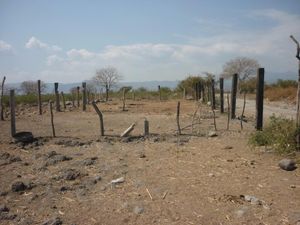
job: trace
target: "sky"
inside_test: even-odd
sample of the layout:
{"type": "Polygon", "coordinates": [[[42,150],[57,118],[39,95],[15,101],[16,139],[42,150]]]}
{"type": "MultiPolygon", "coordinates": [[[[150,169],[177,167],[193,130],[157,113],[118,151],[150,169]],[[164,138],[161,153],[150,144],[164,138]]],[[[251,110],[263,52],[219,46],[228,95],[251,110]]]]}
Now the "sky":
{"type": "Polygon", "coordinates": [[[289,37],[292,33],[300,42],[300,0],[188,0],[112,0],[108,1],[58,0],[29,0],[25,1],[9,0],[0,0],[0,78],[5,75],[9,83],[40,79],[45,82],[59,82],[64,83],[79,82],[90,79],[94,76],[97,70],[109,66],[115,66],[125,81],[181,80],[190,74],[197,75],[207,71],[218,76],[222,72],[223,66],[227,61],[240,56],[256,59],[267,73],[278,72],[291,72],[297,74],[298,68],[298,63],[295,57],[296,51],[296,46],[289,37]]]}

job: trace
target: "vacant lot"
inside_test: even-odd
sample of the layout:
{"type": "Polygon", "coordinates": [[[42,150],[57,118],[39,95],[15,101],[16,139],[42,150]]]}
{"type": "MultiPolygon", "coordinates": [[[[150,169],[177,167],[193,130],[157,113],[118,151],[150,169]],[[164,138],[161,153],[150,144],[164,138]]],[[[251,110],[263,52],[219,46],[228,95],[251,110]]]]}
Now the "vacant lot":
{"type": "Polygon", "coordinates": [[[17,131],[32,131],[37,140],[31,144],[27,145],[13,143],[10,137],[10,121],[0,122],[0,180],[1,224],[181,224],[295,224],[300,223],[300,169],[288,172],[280,169],[277,164],[282,157],[274,154],[268,149],[263,148],[252,150],[247,144],[248,134],[254,131],[253,121],[253,113],[246,114],[248,121],[241,132],[239,120],[231,120],[229,130],[226,130],[227,116],[216,113],[217,137],[208,133],[214,130],[212,112],[206,107],[201,105],[196,114],[197,105],[191,101],[181,101],[181,110],[180,121],[184,135],[176,136],[176,101],[161,102],[141,101],[132,101],[127,103],[127,111],[123,112],[121,102],[115,101],[107,104],[103,103],[98,104],[104,115],[106,137],[99,137],[99,118],[90,105],[85,113],[78,109],[69,108],[64,112],[54,113],[54,120],[57,137],[52,139],[48,108],[44,107],[45,113],[41,116],[37,115],[36,108],[19,106],[17,112],[17,131]],[[141,137],[145,117],[149,120],[151,135],[147,138],[141,137]],[[125,138],[118,136],[133,123],[137,124],[130,136],[125,138]],[[191,127],[193,116],[195,125],[191,127]]]}

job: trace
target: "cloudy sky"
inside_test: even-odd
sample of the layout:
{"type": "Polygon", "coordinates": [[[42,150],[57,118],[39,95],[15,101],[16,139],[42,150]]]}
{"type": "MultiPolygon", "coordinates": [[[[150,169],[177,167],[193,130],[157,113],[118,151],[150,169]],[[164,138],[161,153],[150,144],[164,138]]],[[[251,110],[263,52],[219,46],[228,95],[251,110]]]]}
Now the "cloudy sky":
{"type": "Polygon", "coordinates": [[[106,66],[115,66],[126,81],[179,80],[184,78],[188,74],[200,74],[205,71],[217,74],[221,73],[224,63],[238,56],[245,56],[257,59],[266,72],[285,72],[290,71],[296,74],[298,65],[295,56],[296,50],[295,45],[288,36],[292,34],[300,41],[300,0],[208,0],[133,0],[89,1],[69,0],[61,1],[57,0],[33,1],[0,0],[0,77],[7,75],[7,82],[17,82],[40,79],[47,82],[79,82],[90,78],[94,75],[96,70],[106,66]]]}

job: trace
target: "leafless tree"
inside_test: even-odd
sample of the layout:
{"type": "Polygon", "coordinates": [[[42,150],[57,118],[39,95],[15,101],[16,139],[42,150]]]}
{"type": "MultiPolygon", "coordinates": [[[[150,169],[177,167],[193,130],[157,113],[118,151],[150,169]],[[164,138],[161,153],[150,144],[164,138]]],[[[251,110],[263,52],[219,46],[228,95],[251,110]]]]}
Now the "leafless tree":
{"type": "Polygon", "coordinates": [[[116,86],[116,85],[121,79],[121,75],[120,75],[115,67],[106,67],[97,71],[95,76],[91,79],[97,84],[105,88],[106,96],[106,101],[108,101],[108,94],[112,87],[116,86]]]}
{"type": "Polygon", "coordinates": [[[228,78],[232,77],[233,74],[238,74],[239,81],[243,81],[250,77],[255,75],[257,71],[257,70],[260,66],[257,60],[246,57],[237,57],[225,63],[225,64],[223,67],[223,71],[222,75],[224,78],[228,78]]]}
{"type": "MultiPolygon", "coordinates": [[[[23,93],[27,95],[28,94],[36,94],[38,89],[38,85],[37,81],[24,81],[23,83],[22,81],[20,88],[23,93]]],[[[41,81],[41,92],[43,93],[45,90],[47,86],[44,82],[41,81]]]]}

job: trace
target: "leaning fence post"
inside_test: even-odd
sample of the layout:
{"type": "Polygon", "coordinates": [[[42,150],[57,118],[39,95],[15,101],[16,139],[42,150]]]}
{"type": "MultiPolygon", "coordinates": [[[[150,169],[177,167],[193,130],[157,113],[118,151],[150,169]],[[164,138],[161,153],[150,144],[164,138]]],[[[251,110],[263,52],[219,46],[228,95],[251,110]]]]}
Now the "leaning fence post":
{"type": "Polygon", "coordinates": [[[231,99],[231,119],[235,119],[236,117],[236,113],[235,115],[236,109],[236,102],[237,88],[238,74],[234,74],[232,78],[232,82],[231,99]]]}
{"type": "Polygon", "coordinates": [[[58,84],[56,81],[54,84],[55,89],[56,103],[56,111],[59,112],[60,110],[60,101],[58,89],[58,84]]]}
{"type": "Polygon", "coordinates": [[[223,113],[224,113],[224,78],[220,78],[219,82],[220,80],[220,112],[223,113]]]}
{"type": "Polygon", "coordinates": [[[1,86],[0,106],[0,109],[1,107],[0,112],[0,118],[3,122],[4,120],[4,108],[3,101],[4,89],[4,85],[6,78],[4,75],[1,86]]]}
{"type": "Polygon", "coordinates": [[[259,68],[258,70],[256,88],[256,129],[258,130],[262,130],[263,126],[263,111],[264,85],[264,68],[259,68]]]}
{"type": "Polygon", "coordinates": [[[55,133],[54,121],[53,116],[53,106],[52,105],[53,103],[50,99],[49,104],[50,112],[51,120],[52,134],[54,138],[56,136],[55,133]]]}
{"type": "Polygon", "coordinates": [[[41,92],[41,80],[38,80],[38,91],[37,89],[38,93],[38,101],[39,115],[42,115],[42,107],[41,92]]]}
{"type": "Polygon", "coordinates": [[[104,128],[103,115],[102,113],[97,106],[96,102],[94,101],[92,101],[92,105],[97,113],[99,117],[100,123],[100,136],[104,136],[104,128]]]}
{"type": "Polygon", "coordinates": [[[211,96],[212,110],[215,110],[216,108],[215,92],[215,81],[213,78],[211,81],[211,96]]]}
{"type": "Polygon", "coordinates": [[[82,97],[83,111],[86,111],[86,105],[87,101],[86,96],[86,82],[82,82],[82,86],[83,90],[82,89],[83,96],[82,97]]]}
{"type": "Polygon", "coordinates": [[[61,94],[63,102],[63,106],[65,110],[66,109],[66,105],[65,101],[64,92],[62,90],[61,94]]]}
{"type": "Polygon", "coordinates": [[[11,113],[10,111],[11,117],[11,136],[13,137],[16,133],[16,128],[15,113],[15,92],[13,88],[11,91],[10,89],[10,109],[11,113]]]}
{"type": "Polygon", "coordinates": [[[178,101],[177,108],[177,113],[176,118],[178,130],[178,134],[181,135],[181,130],[179,121],[180,109],[180,101],[178,101]]]}

